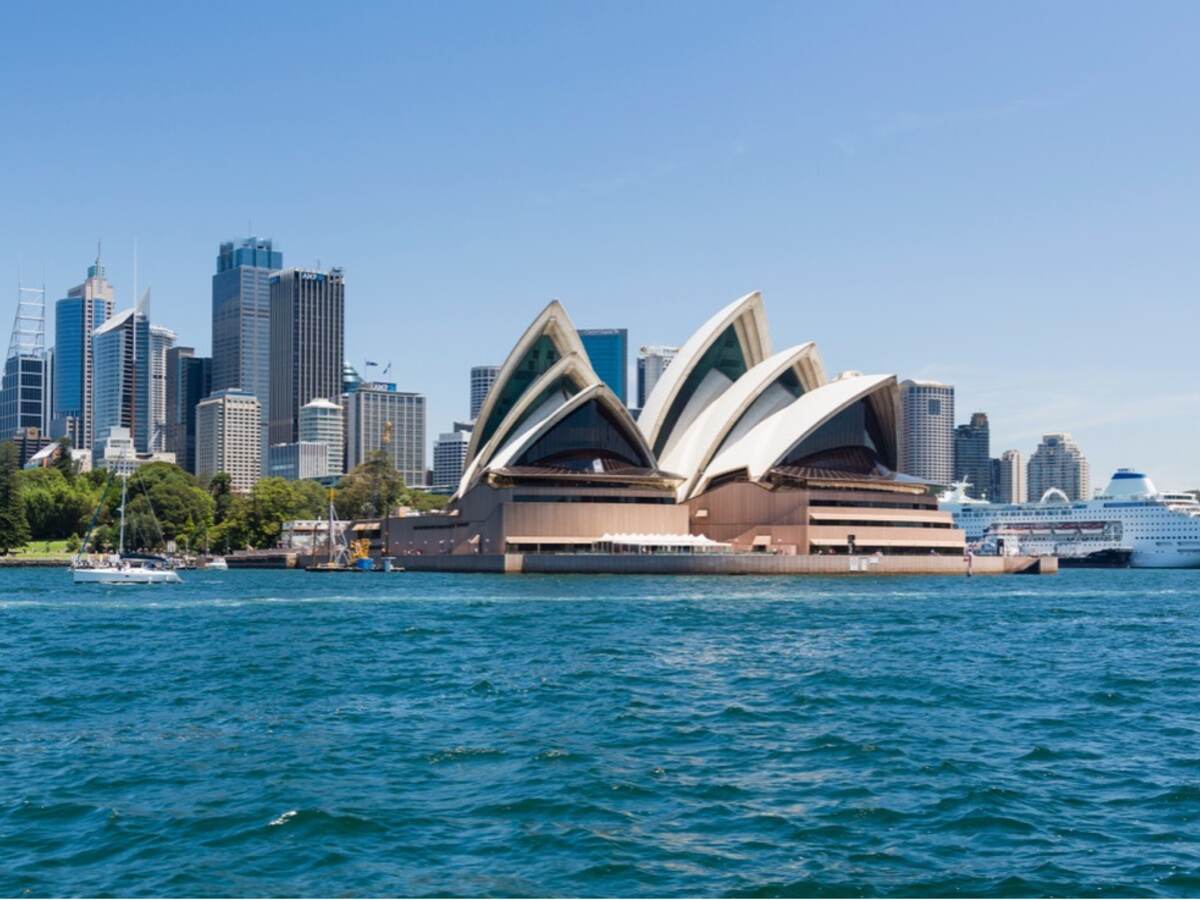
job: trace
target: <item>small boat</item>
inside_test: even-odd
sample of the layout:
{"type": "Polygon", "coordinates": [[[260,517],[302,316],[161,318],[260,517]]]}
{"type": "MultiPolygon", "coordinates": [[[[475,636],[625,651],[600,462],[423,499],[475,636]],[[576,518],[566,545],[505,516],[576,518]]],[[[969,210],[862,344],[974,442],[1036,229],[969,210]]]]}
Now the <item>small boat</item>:
{"type": "Polygon", "coordinates": [[[107,485],[101,497],[87,534],[71,565],[74,584],[172,584],[183,582],[167,557],[153,554],[125,553],[125,516],[127,496],[127,477],[122,475],[122,490],[120,510],[119,550],[116,556],[95,558],[83,555],[107,491],[107,485]]]}
{"type": "Polygon", "coordinates": [[[348,564],[349,554],[349,549],[344,535],[337,524],[334,500],[334,492],[331,488],[329,496],[327,540],[327,560],[319,563],[314,562],[305,567],[305,571],[318,573],[351,571],[352,567],[348,564]]]}
{"type": "Polygon", "coordinates": [[[203,567],[207,570],[226,570],[229,568],[227,562],[223,556],[217,556],[210,559],[203,567]]]}

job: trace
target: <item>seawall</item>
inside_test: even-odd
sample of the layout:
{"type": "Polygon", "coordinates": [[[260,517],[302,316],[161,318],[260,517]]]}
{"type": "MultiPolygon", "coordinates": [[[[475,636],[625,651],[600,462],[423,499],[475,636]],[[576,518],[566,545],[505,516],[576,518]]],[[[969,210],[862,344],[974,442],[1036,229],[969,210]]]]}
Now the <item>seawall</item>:
{"type": "MultiPolygon", "coordinates": [[[[409,571],[547,574],[778,575],[968,575],[968,565],[961,557],[887,556],[817,556],[754,554],[680,554],[676,555],[598,554],[491,554],[477,555],[402,556],[396,558],[396,565],[409,571]]],[[[1036,574],[1055,574],[1058,570],[1058,559],[1053,557],[975,557],[970,566],[971,575],[1036,574]]]]}

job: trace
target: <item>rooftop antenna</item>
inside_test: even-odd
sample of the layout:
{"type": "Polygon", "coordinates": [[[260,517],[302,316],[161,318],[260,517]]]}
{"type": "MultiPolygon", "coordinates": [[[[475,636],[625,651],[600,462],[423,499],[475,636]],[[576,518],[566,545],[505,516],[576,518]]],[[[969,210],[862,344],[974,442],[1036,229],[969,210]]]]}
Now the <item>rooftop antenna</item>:
{"type": "Polygon", "coordinates": [[[139,305],[138,300],[138,244],[136,236],[133,243],[133,295],[135,302],[135,306],[139,305]]]}

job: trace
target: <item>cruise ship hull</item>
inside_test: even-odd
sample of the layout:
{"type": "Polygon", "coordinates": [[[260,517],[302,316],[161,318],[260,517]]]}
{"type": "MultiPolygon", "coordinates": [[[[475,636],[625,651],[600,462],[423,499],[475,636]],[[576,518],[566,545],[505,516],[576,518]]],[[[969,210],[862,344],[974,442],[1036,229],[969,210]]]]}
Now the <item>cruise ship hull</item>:
{"type": "Polygon", "coordinates": [[[1157,553],[1150,551],[1135,551],[1131,558],[1131,567],[1135,568],[1158,569],[1183,569],[1200,568],[1200,550],[1195,551],[1168,551],[1161,553],[1157,553]]]}

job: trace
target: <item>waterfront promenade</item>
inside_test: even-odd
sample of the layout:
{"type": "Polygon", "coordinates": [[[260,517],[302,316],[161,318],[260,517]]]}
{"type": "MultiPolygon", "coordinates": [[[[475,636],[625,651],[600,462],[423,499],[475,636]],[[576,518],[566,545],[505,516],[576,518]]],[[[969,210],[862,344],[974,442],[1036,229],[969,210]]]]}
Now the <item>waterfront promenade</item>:
{"type": "Polygon", "coordinates": [[[592,574],[685,575],[931,575],[969,575],[1056,574],[1059,562],[1053,557],[1009,556],[975,557],[969,562],[962,556],[909,555],[793,555],[760,553],[716,554],[545,553],[541,554],[441,555],[397,557],[395,564],[413,572],[483,572],[513,574],[592,574]]]}

